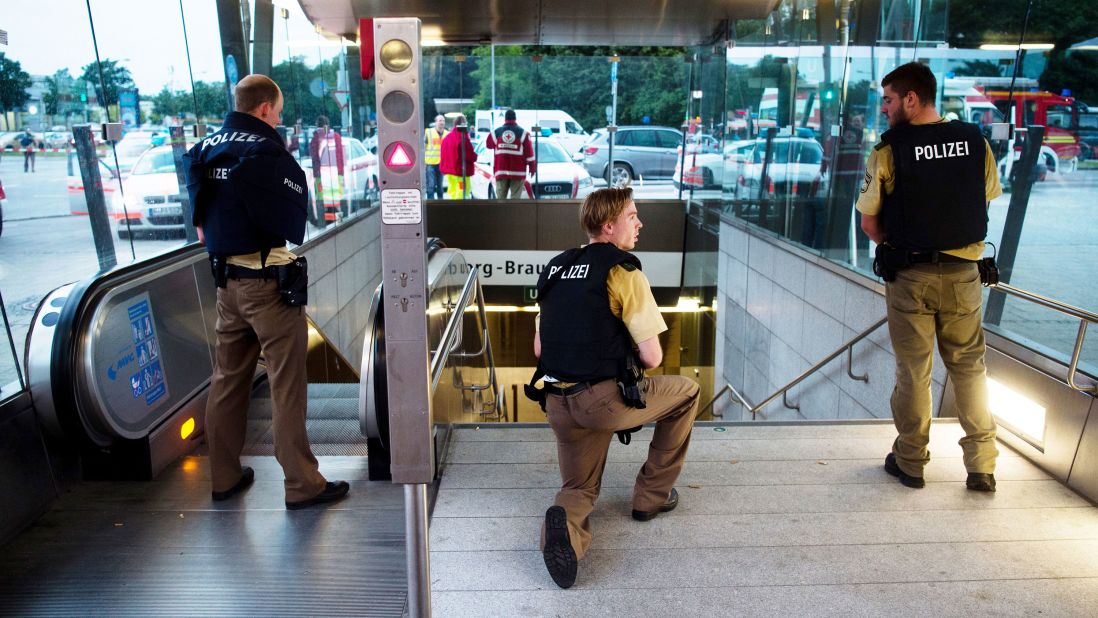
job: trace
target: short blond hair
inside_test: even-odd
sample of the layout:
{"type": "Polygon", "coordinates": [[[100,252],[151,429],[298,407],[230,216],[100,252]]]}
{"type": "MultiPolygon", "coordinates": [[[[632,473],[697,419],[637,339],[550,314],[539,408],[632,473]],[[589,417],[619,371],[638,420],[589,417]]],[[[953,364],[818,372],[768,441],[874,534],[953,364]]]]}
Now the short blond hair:
{"type": "Polygon", "coordinates": [[[263,103],[277,104],[281,93],[279,86],[269,77],[259,74],[251,74],[240,80],[234,88],[234,98],[236,111],[245,113],[254,111],[263,103]]]}
{"type": "Polygon", "coordinates": [[[624,211],[632,197],[632,187],[610,188],[600,189],[589,194],[581,205],[579,213],[580,224],[590,238],[594,238],[601,234],[603,225],[613,221],[624,211]]]}

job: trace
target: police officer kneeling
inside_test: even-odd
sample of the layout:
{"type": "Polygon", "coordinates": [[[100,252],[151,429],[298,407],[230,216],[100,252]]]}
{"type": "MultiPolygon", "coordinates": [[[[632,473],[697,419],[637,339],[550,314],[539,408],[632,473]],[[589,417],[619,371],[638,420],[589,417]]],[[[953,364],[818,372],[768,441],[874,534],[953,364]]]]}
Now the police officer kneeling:
{"type": "Polygon", "coordinates": [[[857,203],[865,233],[879,245],[874,269],[886,282],[887,321],[896,361],[896,384],[890,400],[898,435],[885,462],[885,470],[907,487],[924,488],[923,468],[930,459],[928,445],[931,414],[931,377],[935,337],[954,390],[958,417],[966,435],[961,440],[969,490],[995,491],[996,427],[988,408],[980,273],[977,264],[984,250],[988,202],[1002,194],[995,158],[976,125],[942,119],[935,108],[936,79],[928,68],[916,62],[900,66],[883,79],[882,111],[891,125],[869,158],[865,180],[857,203]]]}
{"type": "Polygon", "coordinates": [[[698,402],[699,386],[688,378],[672,375],[645,377],[634,361],[649,369],[660,365],[663,355],[658,335],[667,330],[639,260],[631,254],[642,226],[629,188],[599,190],[587,196],[580,209],[580,219],[591,244],[567,251],[553,258],[538,280],[540,312],[533,348],[539,359],[537,376],[545,375],[544,408],[556,438],[563,486],[545,516],[541,542],[545,564],[554,581],[564,589],[574,584],[578,566],[592,540],[589,517],[599,492],[609,446],[614,433],[654,421],[656,425],[646,461],[638,473],[632,500],[632,517],[643,522],[677,507],[679,497],[673,487],[683,466],[698,402]]]}
{"type": "Polygon", "coordinates": [[[272,393],[275,455],[284,470],[286,508],[295,509],[342,499],[349,491],[348,482],[326,482],[311,451],[306,428],[307,377],[306,372],[307,330],[304,309],[307,280],[303,261],[286,248],[287,240],[299,244],[303,241],[308,200],[305,174],[285,148],[275,128],[279,123],[284,99],[276,83],[264,75],[249,75],[238,83],[234,92],[236,110],[226,117],[222,129],[193,147],[185,156],[194,224],[209,253],[217,287],[216,362],[206,410],[206,429],[214,500],[225,500],[248,488],[254,479],[254,470],[239,463],[245,438],[253,375],[260,352],[264,356],[272,393]]]}

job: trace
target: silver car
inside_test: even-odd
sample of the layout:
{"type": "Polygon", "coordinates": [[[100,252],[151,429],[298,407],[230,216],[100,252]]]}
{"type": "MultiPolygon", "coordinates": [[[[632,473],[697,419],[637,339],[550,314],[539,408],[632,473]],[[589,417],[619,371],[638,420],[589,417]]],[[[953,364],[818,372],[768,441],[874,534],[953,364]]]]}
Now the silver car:
{"type": "Polygon", "coordinates": [[[672,178],[679,157],[678,149],[682,142],[682,133],[677,129],[666,127],[640,125],[618,127],[614,142],[614,163],[612,177],[608,177],[609,143],[606,129],[596,130],[590,140],[582,148],[583,159],[582,163],[592,177],[607,179],[610,186],[625,186],[637,178],[672,178]]]}

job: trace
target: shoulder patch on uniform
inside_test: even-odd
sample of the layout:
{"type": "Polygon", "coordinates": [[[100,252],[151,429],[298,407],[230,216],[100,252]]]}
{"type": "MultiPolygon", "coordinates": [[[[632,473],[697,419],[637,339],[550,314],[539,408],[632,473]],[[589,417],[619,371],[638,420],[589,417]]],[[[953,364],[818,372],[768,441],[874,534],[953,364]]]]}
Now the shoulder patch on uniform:
{"type": "Polygon", "coordinates": [[[636,265],[631,262],[626,261],[619,264],[624,270],[629,271],[633,271],[637,270],[636,265]]]}

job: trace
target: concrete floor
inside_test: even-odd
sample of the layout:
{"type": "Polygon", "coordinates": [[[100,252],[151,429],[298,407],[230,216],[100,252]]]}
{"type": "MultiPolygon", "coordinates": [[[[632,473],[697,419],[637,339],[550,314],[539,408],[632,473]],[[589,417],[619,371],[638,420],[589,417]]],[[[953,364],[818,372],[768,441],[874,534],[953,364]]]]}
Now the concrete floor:
{"type": "Polygon", "coordinates": [[[995,495],[966,491],[957,423],[935,422],[925,490],[905,489],[881,466],[895,433],[890,423],[842,423],[794,425],[697,425],[679,487],[679,509],[642,524],[629,518],[632,481],[645,456],[650,427],[629,446],[612,443],[599,505],[592,517],[594,541],[572,589],[562,591],[550,580],[537,547],[539,527],[559,485],[554,438],[546,426],[484,426],[457,430],[431,524],[431,574],[434,616],[763,616],[994,615],[1093,616],[1098,610],[1098,509],[1001,444],[995,495]]]}

